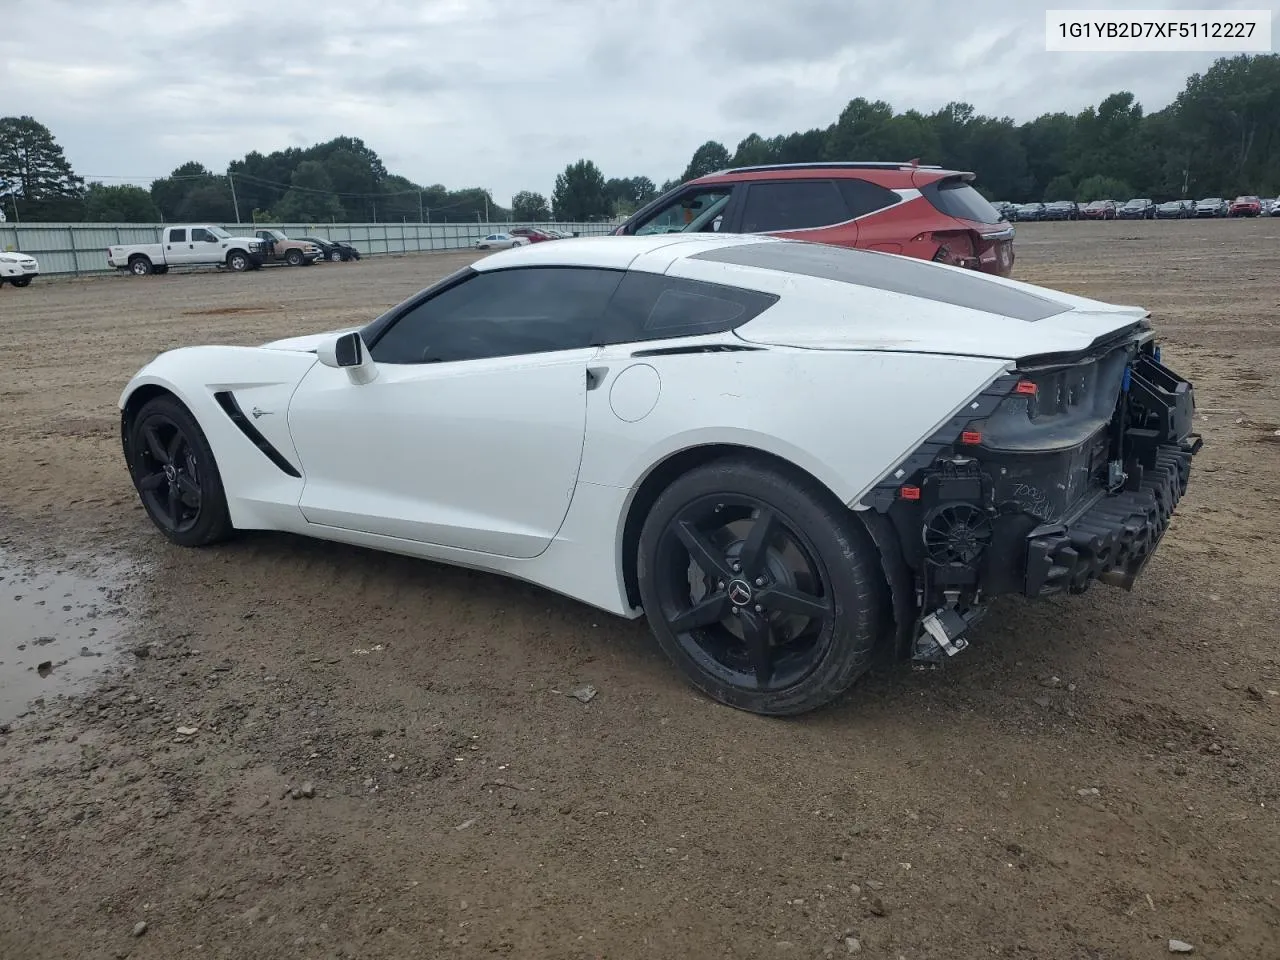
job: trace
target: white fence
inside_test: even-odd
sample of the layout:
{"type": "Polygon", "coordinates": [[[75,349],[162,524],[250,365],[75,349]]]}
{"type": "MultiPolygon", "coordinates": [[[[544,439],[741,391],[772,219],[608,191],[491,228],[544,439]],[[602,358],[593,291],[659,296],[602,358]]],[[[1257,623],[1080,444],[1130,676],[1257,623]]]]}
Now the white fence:
{"type": "MultiPolygon", "coordinates": [[[[581,236],[606,235],[616,228],[616,223],[551,223],[539,224],[454,222],[450,223],[344,223],[319,225],[297,224],[220,224],[233,235],[252,235],[257,229],[276,228],[293,237],[311,236],[348,242],[357,248],[362,256],[465,249],[489,234],[503,232],[518,226],[538,226],[581,236]]],[[[31,224],[0,223],[0,250],[21,251],[39,259],[41,275],[84,275],[109,272],[106,249],[110,246],[131,243],[159,243],[164,224],[35,223],[31,224]]]]}

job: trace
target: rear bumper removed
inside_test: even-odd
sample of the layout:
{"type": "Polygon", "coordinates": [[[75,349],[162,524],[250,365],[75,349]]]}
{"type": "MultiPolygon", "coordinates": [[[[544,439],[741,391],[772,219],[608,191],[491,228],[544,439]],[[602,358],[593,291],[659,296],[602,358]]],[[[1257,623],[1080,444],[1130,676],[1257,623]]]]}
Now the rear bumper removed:
{"type": "Polygon", "coordinates": [[[1060,593],[1083,593],[1094,580],[1129,590],[1167,530],[1175,508],[1187,488],[1192,458],[1202,444],[1198,436],[1193,442],[1159,447],[1154,468],[1146,472],[1138,488],[1104,496],[1069,524],[1045,524],[1033,530],[1026,540],[1025,595],[1035,598],[1060,593]]]}
{"type": "Polygon", "coordinates": [[[864,501],[866,522],[883,555],[892,590],[900,656],[934,663],[967,647],[964,634],[995,596],[1014,594],[1036,597],[1083,593],[1094,581],[1130,590],[1166,532],[1189,483],[1191,462],[1203,443],[1194,429],[1193,385],[1159,363],[1159,352],[1144,327],[1127,342],[1106,344],[1077,361],[1032,364],[997,380],[908,457],[864,501]]]}

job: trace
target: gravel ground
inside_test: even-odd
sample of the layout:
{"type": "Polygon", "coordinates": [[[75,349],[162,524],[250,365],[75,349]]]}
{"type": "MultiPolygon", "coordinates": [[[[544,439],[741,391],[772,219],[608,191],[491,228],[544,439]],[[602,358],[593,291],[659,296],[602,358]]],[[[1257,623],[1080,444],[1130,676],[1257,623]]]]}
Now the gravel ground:
{"type": "Polygon", "coordinates": [[[195,552],[169,546],[147,522],[121,464],[115,398],[132,371],[164,348],[196,342],[254,343],[368,318],[471,257],[464,254],[389,258],[255,273],[50,281],[0,295],[0,712],[0,862],[0,958],[611,957],[1160,958],[1175,937],[1211,958],[1275,958],[1280,937],[1280,642],[1276,544],[1280,539],[1280,298],[1275,285],[1280,220],[1028,225],[1018,227],[1019,278],[1154,310],[1170,364],[1197,383],[1205,445],[1171,533],[1131,594],[1103,587],[1060,602],[1001,601],[976,632],[971,648],[940,671],[891,670],[866,678],[843,705],[793,721],[764,720],[709,703],[681,683],[643,627],[497,577],[276,534],[195,552]],[[586,683],[599,691],[588,704],[566,694],[586,683]]]}

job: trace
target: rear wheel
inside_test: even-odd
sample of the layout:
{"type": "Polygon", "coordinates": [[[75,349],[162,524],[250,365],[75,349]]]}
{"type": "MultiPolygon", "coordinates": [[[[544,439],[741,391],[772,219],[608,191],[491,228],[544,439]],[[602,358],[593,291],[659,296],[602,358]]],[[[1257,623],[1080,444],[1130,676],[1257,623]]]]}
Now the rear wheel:
{"type": "Polygon", "coordinates": [[[873,546],[847,508],[811,479],[791,475],[764,461],[734,457],[716,461],[681,476],[660,496],[647,517],[639,541],[637,572],[643,607],[661,648],[693,685],[722,703],[759,714],[792,715],[821,707],[845,692],[868,667],[880,633],[883,586],[873,546]]]}
{"type": "Polygon", "coordinates": [[[146,256],[140,255],[136,255],[128,260],[128,267],[133,276],[143,276],[150,275],[154,269],[152,263],[146,256]]]}
{"type": "Polygon", "coordinates": [[[183,546],[200,546],[226,539],[233,532],[222,482],[212,451],[203,432],[194,418],[182,403],[170,395],[161,395],[145,403],[130,424],[126,436],[128,466],[136,489],[150,518],[168,539],[183,546]]]}
{"type": "Polygon", "coordinates": [[[336,248],[333,249],[328,252],[328,259],[332,262],[338,262],[343,259],[341,251],[336,248]]]}

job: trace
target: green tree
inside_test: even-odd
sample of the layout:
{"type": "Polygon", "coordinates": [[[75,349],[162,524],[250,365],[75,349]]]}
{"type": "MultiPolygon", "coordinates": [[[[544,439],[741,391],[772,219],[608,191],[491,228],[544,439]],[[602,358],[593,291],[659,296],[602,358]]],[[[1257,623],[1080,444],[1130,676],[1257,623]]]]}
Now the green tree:
{"type": "Polygon", "coordinates": [[[89,184],[85,197],[84,219],[89,222],[128,223],[154,223],[160,221],[160,214],[149,191],[138,186],[128,185],[106,186],[96,182],[89,184]]]}
{"type": "Polygon", "coordinates": [[[60,146],[49,129],[30,116],[0,117],[0,193],[19,209],[21,218],[32,220],[52,220],[75,219],[81,215],[81,202],[84,192],[83,179],[75,175],[60,146]]]}
{"type": "Polygon", "coordinates": [[[176,210],[176,214],[172,219],[185,222],[233,222],[235,218],[235,210],[229,187],[225,178],[216,178],[209,182],[199,184],[187,192],[176,210]]]}
{"type": "MultiPolygon", "coordinates": [[[[190,161],[179,166],[167,177],[154,180],[150,187],[150,194],[163,219],[169,221],[188,218],[189,214],[184,212],[189,195],[198,190],[203,190],[206,200],[217,192],[226,192],[228,205],[231,203],[230,186],[226,179],[215,175],[198,162],[190,161]]],[[[254,205],[251,198],[247,198],[245,209],[252,209],[254,205]]],[[[234,208],[230,217],[234,218],[234,208]]]]}
{"type": "Polygon", "coordinates": [[[552,201],[556,219],[566,221],[584,221],[607,218],[610,214],[610,202],[605,188],[606,182],[604,176],[594,163],[584,158],[570,164],[556,178],[552,201]]]}
{"type": "Polygon", "coordinates": [[[551,215],[546,198],[540,194],[529,191],[519,191],[512,199],[512,215],[514,220],[526,222],[545,222],[550,221],[551,215]]]}
{"type": "Polygon", "coordinates": [[[1100,199],[1109,199],[1119,201],[1124,201],[1134,196],[1131,187],[1126,183],[1116,178],[1104,175],[1095,175],[1086,178],[1079,183],[1076,188],[1076,200],[1080,202],[1088,202],[1100,199]]]}
{"type": "Polygon", "coordinates": [[[730,156],[723,144],[715,141],[707,141],[696,149],[687,168],[679,181],[683,182],[707,175],[730,166],[730,156]]]}
{"type": "Polygon", "coordinates": [[[333,185],[324,165],[318,161],[302,161],[292,175],[290,188],[273,209],[273,220],[284,223],[323,223],[333,221],[344,216],[344,208],[333,192],[333,185]]]}
{"type": "Polygon", "coordinates": [[[1049,182],[1044,191],[1043,198],[1044,202],[1051,202],[1065,198],[1075,196],[1076,192],[1074,185],[1070,177],[1064,174],[1056,177],[1049,182]]]}

